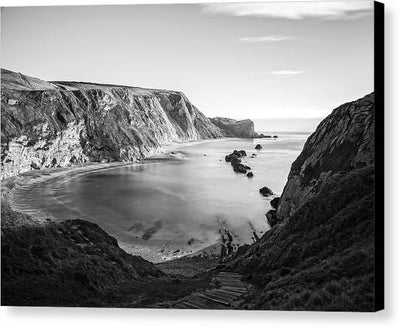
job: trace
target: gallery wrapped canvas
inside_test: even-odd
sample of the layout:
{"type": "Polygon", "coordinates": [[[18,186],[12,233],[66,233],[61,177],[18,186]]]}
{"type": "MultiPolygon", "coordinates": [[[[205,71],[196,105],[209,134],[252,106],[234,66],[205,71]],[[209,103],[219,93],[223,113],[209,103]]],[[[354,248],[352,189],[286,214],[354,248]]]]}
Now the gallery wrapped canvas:
{"type": "Polygon", "coordinates": [[[383,309],[383,5],[373,1],[294,2],[111,5],[107,6],[3,7],[1,13],[1,232],[1,302],[3,306],[111,307],[206,310],[373,311],[383,309]]]}

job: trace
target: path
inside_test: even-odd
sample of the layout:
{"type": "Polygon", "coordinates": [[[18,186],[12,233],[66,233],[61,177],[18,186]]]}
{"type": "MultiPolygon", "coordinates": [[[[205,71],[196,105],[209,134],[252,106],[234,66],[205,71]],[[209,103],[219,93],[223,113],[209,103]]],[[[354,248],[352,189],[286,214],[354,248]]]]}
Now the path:
{"type": "Polygon", "coordinates": [[[221,272],[215,277],[218,287],[216,288],[200,292],[193,293],[171,306],[172,308],[185,309],[233,309],[239,304],[243,296],[248,293],[252,286],[241,281],[241,275],[236,273],[226,272],[221,272]]]}

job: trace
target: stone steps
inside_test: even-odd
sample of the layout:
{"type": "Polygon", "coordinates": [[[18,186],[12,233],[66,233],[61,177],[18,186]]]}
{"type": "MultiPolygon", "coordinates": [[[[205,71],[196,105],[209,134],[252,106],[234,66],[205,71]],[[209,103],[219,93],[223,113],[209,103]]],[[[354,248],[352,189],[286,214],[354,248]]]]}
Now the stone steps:
{"type": "Polygon", "coordinates": [[[230,309],[234,308],[233,303],[241,298],[249,289],[247,284],[241,281],[241,275],[236,273],[221,272],[216,276],[216,280],[221,284],[221,287],[191,294],[183,300],[173,305],[172,308],[183,309],[230,309]]]}
{"type": "Polygon", "coordinates": [[[232,291],[240,293],[246,292],[247,290],[246,288],[242,288],[227,286],[222,286],[221,289],[224,290],[232,291]]]}

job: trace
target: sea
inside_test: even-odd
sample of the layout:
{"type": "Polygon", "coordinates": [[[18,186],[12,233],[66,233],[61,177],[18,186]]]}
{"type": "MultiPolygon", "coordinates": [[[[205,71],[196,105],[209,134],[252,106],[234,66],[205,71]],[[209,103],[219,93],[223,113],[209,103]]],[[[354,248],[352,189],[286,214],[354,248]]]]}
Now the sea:
{"type": "Polygon", "coordinates": [[[234,237],[235,246],[252,243],[270,228],[265,215],[270,208],[270,200],[282,193],[292,163],[300,153],[309,133],[296,133],[270,132],[264,134],[277,135],[278,138],[249,139],[235,138],[218,139],[178,145],[141,163],[125,167],[114,168],[72,177],[66,176],[60,179],[43,184],[42,189],[47,196],[42,205],[56,199],[60,206],[47,206],[48,215],[60,220],[79,218],[88,220],[95,223],[118,240],[121,247],[131,254],[139,255],[152,262],[162,262],[186,255],[203,254],[217,251],[221,231],[229,230],[234,237]],[[225,162],[225,156],[234,150],[245,150],[248,156],[244,160],[245,164],[251,167],[254,176],[250,179],[244,174],[234,172],[230,163],[225,162]],[[275,193],[270,197],[265,197],[258,191],[265,185],[275,193]],[[254,150],[257,144],[262,144],[262,150],[254,150]]]}

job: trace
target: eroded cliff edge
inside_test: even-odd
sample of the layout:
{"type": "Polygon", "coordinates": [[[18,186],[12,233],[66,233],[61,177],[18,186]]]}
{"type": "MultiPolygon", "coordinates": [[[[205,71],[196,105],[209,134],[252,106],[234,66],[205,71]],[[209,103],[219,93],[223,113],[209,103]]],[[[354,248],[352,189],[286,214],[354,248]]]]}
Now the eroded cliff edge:
{"type": "Polygon", "coordinates": [[[362,98],[352,102],[346,103],[333,110],[331,114],[320,123],[316,130],[308,139],[301,153],[292,165],[281,199],[277,212],[278,217],[285,218],[292,214],[309,199],[316,195],[327,179],[338,172],[347,172],[357,168],[370,167],[374,165],[374,94],[372,93],[362,98]]]}
{"type": "Polygon", "coordinates": [[[243,273],[248,281],[258,286],[255,293],[249,296],[242,307],[251,309],[349,311],[374,311],[375,254],[374,250],[375,236],[375,220],[383,220],[383,217],[375,217],[374,209],[375,181],[374,152],[374,120],[375,114],[374,93],[360,99],[343,105],[334,110],[318,127],[307,141],[302,152],[293,164],[278,209],[281,222],[267,232],[253,245],[240,247],[236,257],[225,269],[243,273]]]}
{"type": "Polygon", "coordinates": [[[251,138],[259,136],[254,130],[254,122],[248,119],[242,120],[236,120],[228,118],[218,117],[210,118],[210,121],[222,130],[223,134],[227,137],[234,137],[251,138]]]}
{"type": "Polygon", "coordinates": [[[48,82],[3,69],[1,73],[1,116],[2,146],[1,161],[3,178],[33,169],[48,168],[92,161],[129,161],[145,157],[164,145],[171,143],[221,137],[225,134],[196,108],[183,93],[174,91],[146,89],[132,87],[76,82],[48,82]]]}

